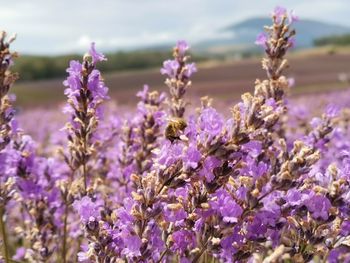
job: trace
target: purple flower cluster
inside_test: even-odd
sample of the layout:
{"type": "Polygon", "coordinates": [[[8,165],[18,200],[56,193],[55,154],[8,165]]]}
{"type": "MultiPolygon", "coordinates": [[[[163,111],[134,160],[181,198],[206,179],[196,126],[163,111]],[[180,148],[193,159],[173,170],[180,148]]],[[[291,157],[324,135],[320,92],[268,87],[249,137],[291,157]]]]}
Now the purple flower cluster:
{"type": "Polygon", "coordinates": [[[188,63],[190,56],[187,55],[187,51],[189,50],[189,46],[186,41],[180,40],[182,41],[178,41],[176,47],[174,48],[173,55],[174,59],[164,61],[163,66],[160,71],[161,74],[168,76],[165,82],[169,89],[171,97],[170,108],[171,116],[179,118],[182,118],[184,114],[186,105],[187,104],[184,98],[186,91],[191,85],[190,77],[197,72],[197,66],[193,63],[188,63]]]}
{"type": "MultiPolygon", "coordinates": [[[[302,108],[302,99],[286,101],[286,94],[292,82],[282,74],[287,66],[286,53],[293,45],[293,25],[298,19],[293,12],[278,6],[272,14],[272,25],[259,35],[256,43],[264,48],[263,68],[266,72],[266,79],[255,81],[254,93],[243,93],[241,101],[231,107],[231,115],[226,119],[208,97],[202,98],[199,109],[192,112],[187,109],[186,91],[191,88],[191,75],[197,71],[195,64],[189,62],[189,45],[184,41],[179,41],[174,49],[173,59],[164,62],[160,73],[167,76],[166,83],[170,90],[169,95],[151,90],[147,85],[136,95],[140,100],[135,111],[109,105],[106,111],[102,111],[102,103],[108,99],[108,90],[97,68],[99,62],[106,60],[104,55],[96,51],[94,42],[82,62],[72,61],[67,69],[68,77],[64,82],[67,104],[63,111],[69,115],[69,121],[61,132],[51,117],[38,112],[46,121],[32,138],[26,134],[26,115],[19,116],[21,127],[13,117],[11,102],[7,93],[15,78],[15,74],[6,73],[0,86],[0,170],[0,204],[1,262],[115,262],[348,262],[350,258],[349,238],[350,234],[350,175],[350,103],[347,99],[349,93],[327,97],[327,102],[338,101],[339,107],[328,105],[323,113],[318,110],[302,108]]],[[[14,56],[8,48],[12,40],[6,41],[3,33],[0,43],[0,58],[8,71],[14,56]]]]}
{"type": "Polygon", "coordinates": [[[96,63],[100,61],[106,60],[106,58],[95,50],[95,43],[92,43],[88,54],[84,56],[83,63],[76,61],[71,61],[70,66],[67,70],[69,75],[63,84],[67,87],[64,92],[69,101],[63,111],[70,114],[70,122],[66,123],[66,128],[68,135],[69,145],[68,143],[69,156],[65,156],[66,161],[73,173],[80,172],[84,185],[84,191],[86,192],[89,184],[88,171],[88,161],[96,150],[96,145],[97,141],[94,134],[97,128],[103,113],[101,103],[105,100],[109,98],[107,94],[108,90],[103,81],[100,72],[96,68],[96,63]]]}

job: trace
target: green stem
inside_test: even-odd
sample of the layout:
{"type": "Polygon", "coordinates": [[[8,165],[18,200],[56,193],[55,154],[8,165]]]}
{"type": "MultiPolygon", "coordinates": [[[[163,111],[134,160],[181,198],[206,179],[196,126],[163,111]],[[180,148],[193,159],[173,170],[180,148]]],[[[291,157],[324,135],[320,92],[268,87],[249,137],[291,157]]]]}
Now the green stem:
{"type": "Polygon", "coordinates": [[[83,168],[83,172],[84,188],[84,195],[87,195],[87,175],[86,168],[86,164],[84,161],[83,168]]]}
{"type": "Polygon", "coordinates": [[[157,262],[158,263],[160,263],[163,259],[166,254],[169,250],[169,248],[166,248],[166,250],[164,250],[159,259],[157,262]]]}
{"type": "Polygon", "coordinates": [[[192,263],[196,263],[199,262],[200,259],[204,252],[206,251],[208,243],[210,238],[208,238],[202,248],[198,255],[193,259],[192,263]]]}
{"type": "Polygon", "coordinates": [[[62,262],[65,263],[66,263],[67,245],[67,227],[68,209],[68,205],[65,197],[65,203],[64,220],[63,238],[62,253],[62,262]]]}
{"type": "Polygon", "coordinates": [[[5,208],[4,206],[0,206],[0,225],[3,242],[3,252],[5,260],[6,263],[10,263],[10,259],[8,247],[8,242],[6,230],[5,224],[4,220],[5,208]]]}

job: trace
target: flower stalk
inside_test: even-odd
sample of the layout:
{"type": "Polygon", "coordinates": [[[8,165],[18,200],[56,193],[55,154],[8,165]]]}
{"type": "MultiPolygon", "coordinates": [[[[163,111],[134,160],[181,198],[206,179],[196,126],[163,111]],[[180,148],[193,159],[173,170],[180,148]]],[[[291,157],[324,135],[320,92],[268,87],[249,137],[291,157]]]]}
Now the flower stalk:
{"type": "Polygon", "coordinates": [[[193,73],[197,72],[197,69],[194,63],[187,63],[190,58],[186,53],[189,49],[189,45],[184,41],[178,41],[177,45],[173,48],[173,55],[174,59],[165,61],[161,70],[161,74],[168,76],[165,83],[169,88],[171,98],[169,102],[171,116],[177,118],[183,118],[185,112],[185,108],[187,104],[184,98],[184,96],[187,90],[192,84],[190,78],[193,73]]]}
{"type": "Polygon", "coordinates": [[[5,221],[4,219],[5,217],[5,209],[3,205],[0,205],[0,225],[2,241],[2,249],[4,257],[6,263],[10,263],[9,247],[5,221]]]}
{"type": "Polygon", "coordinates": [[[64,84],[67,87],[65,93],[69,99],[64,111],[71,114],[71,121],[65,125],[68,133],[69,149],[70,157],[64,157],[73,173],[79,172],[78,180],[82,180],[82,191],[84,196],[88,193],[90,180],[89,175],[88,163],[92,156],[96,154],[95,150],[97,141],[94,138],[94,133],[98,126],[99,121],[102,117],[101,104],[105,99],[108,99],[107,93],[108,89],[104,84],[100,73],[96,68],[96,63],[100,61],[106,60],[106,58],[95,50],[95,44],[92,43],[90,51],[83,59],[83,63],[76,61],[71,61],[70,68],[66,71],[70,74],[64,84]]]}
{"type": "Polygon", "coordinates": [[[62,263],[66,263],[67,253],[67,247],[68,229],[68,221],[69,205],[67,201],[67,197],[65,197],[64,199],[64,203],[65,209],[64,207],[63,224],[63,228],[62,245],[62,252],[61,256],[62,260],[62,263]]]}

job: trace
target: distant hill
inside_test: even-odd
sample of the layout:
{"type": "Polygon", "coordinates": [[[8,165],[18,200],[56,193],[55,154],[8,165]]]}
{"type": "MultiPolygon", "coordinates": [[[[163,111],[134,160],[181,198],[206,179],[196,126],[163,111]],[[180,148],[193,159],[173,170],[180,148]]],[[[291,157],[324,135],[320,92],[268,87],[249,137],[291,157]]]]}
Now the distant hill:
{"type": "Polygon", "coordinates": [[[345,34],[343,35],[339,35],[323,37],[315,40],[314,43],[315,46],[324,46],[328,45],[341,46],[350,46],[350,34],[345,34]]]}
{"type": "MultiPolygon", "coordinates": [[[[197,62],[210,59],[224,59],[248,57],[254,56],[261,53],[261,49],[254,44],[257,34],[262,31],[263,25],[268,25],[271,23],[270,19],[262,18],[253,18],[225,27],[219,32],[224,33],[225,37],[203,41],[194,45],[191,50],[193,55],[193,60],[197,62]]],[[[108,61],[98,66],[104,72],[138,70],[150,68],[160,68],[163,61],[171,56],[171,50],[172,44],[166,44],[143,47],[139,49],[125,51],[111,52],[107,54],[108,61]]],[[[66,76],[66,69],[70,59],[80,59],[82,55],[76,55],[75,54],[62,56],[22,56],[16,60],[14,71],[20,72],[20,80],[32,80],[56,78],[62,78],[66,76]]],[[[338,36],[346,34],[350,34],[350,27],[340,26],[312,20],[303,20],[295,24],[297,35],[297,48],[303,48],[310,47],[319,40],[326,38],[327,43],[330,41],[328,37],[338,36]]]]}
{"type": "MultiPolygon", "coordinates": [[[[43,79],[62,78],[67,77],[66,69],[68,66],[70,60],[81,60],[81,55],[73,55],[55,56],[34,56],[24,55],[16,59],[13,70],[19,73],[20,77],[20,81],[26,81],[43,79]]],[[[171,57],[171,48],[166,49],[166,48],[155,47],[153,48],[123,52],[122,51],[111,53],[107,53],[106,56],[108,58],[106,62],[100,63],[99,68],[102,72],[125,71],[141,70],[151,68],[161,68],[163,61],[171,57]]],[[[193,60],[199,62],[207,59],[205,57],[198,55],[194,55],[193,60]]]]}
{"type": "MultiPolygon", "coordinates": [[[[13,70],[19,73],[20,77],[20,81],[46,79],[59,78],[63,78],[67,75],[66,70],[70,60],[81,60],[81,55],[73,55],[57,56],[27,56],[29,55],[20,56],[15,62],[13,70]]],[[[155,67],[159,68],[164,60],[171,56],[171,51],[155,50],[138,50],[136,51],[108,53],[106,55],[108,59],[107,61],[99,65],[99,69],[104,72],[118,71],[133,70],[137,70],[155,67]]]]}
{"type": "MultiPolygon", "coordinates": [[[[212,49],[216,46],[225,46],[229,45],[238,47],[238,50],[242,50],[243,46],[245,50],[254,49],[254,42],[258,33],[262,32],[262,26],[271,24],[271,20],[268,18],[252,18],[226,27],[222,29],[222,32],[229,33],[233,37],[214,40],[204,41],[198,44],[197,46],[202,49],[212,49]]],[[[318,39],[329,36],[340,35],[350,33],[350,27],[343,26],[312,20],[305,19],[295,23],[295,28],[297,32],[296,41],[298,49],[299,48],[311,47],[316,39],[318,39]]]]}

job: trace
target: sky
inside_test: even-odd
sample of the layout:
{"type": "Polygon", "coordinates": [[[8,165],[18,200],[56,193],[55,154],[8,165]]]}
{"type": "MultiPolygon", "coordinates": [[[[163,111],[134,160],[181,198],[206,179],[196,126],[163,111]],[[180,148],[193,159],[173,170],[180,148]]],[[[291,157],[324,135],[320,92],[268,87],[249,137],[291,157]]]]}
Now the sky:
{"type": "Polygon", "coordinates": [[[269,15],[275,6],[280,5],[294,10],[301,18],[314,19],[350,27],[350,0],[218,0],[92,0],[0,0],[0,28],[10,33],[17,33],[17,39],[14,48],[23,54],[40,54],[51,55],[84,52],[94,40],[98,48],[103,51],[125,50],[145,46],[159,45],[172,43],[179,39],[185,39],[191,43],[198,43],[203,40],[213,39],[217,37],[226,37],[222,29],[233,24],[252,17],[269,15]]]}

